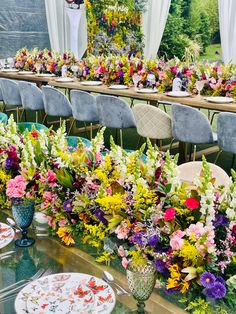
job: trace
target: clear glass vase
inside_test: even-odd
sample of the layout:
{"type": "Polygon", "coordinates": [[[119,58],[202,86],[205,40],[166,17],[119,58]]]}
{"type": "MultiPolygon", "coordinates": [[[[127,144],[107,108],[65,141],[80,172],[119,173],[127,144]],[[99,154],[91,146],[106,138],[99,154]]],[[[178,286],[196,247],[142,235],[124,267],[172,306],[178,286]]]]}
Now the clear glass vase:
{"type": "Polygon", "coordinates": [[[23,247],[27,247],[32,245],[35,243],[35,239],[31,238],[29,238],[27,234],[28,232],[28,228],[31,224],[33,219],[34,211],[34,202],[31,200],[25,200],[27,201],[17,202],[12,205],[12,211],[13,217],[17,225],[21,230],[22,238],[15,241],[16,246],[23,247]]]}
{"type": "Polygon", "coordinates": [[[127,276],[129,288],[135,300],[137,300],[137,310],[134,311],[139,314],[148,313],[144,311],[145,306],[145,303],[149,298],[152,292],[155,285],[156,279],[156,269],[155,265],[151,262],[149,262],[146,264],[135,264],[131,262],[128,266],[127,269],[127,276]]]}

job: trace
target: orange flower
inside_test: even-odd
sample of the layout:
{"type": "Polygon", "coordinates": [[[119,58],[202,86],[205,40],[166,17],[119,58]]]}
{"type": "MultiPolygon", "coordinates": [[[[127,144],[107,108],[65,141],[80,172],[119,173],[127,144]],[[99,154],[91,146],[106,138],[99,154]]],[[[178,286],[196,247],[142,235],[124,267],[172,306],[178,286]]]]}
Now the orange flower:
{"type": "Polygon", "coordinates": [[[65,227],[60,227],[57,232],[58,235],[61,239],[66,245],[74,244],[75,242],[72,237],[71,237],[69,233],[65,227]]]}

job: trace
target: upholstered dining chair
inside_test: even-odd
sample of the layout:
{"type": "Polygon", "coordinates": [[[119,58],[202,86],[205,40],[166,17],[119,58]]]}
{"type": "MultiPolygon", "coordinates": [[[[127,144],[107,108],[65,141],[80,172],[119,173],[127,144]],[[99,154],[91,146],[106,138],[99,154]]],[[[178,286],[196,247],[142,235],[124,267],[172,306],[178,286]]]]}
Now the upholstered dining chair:
{"type": "Polygon", "coordinates": [[[16,119],[18,123],[20,119],[19,116],[19,110],[22,109],[22,105],[20,93],[18,84],[14,81],[9,79],[4,78],[0,78],[0,87],[1,89],[4,106],[3,107],[3,111],[7,112],[10,111],[16,111],[17,118],[16,119]]]}
{"type": "MultiPolygon", "coordinates": [[[[62,118],[70,118],[72,115],[72,110],[71,105],[67,97],[60,91],[53,87],[45,86],[43,86],[42,89],[44,105],[46,115],[47,115],[60,118],[59,122],[61,127],[62,122],[62,118]]],[[[58,123],[58,121],[54,121],[50,123],[58,123]]]]}
{"type": "MultiPolygon", "coordinates": [[[[195,178],[201,173],[202,167],[202,161],[193,161],[191,162],[183,163],[177,167],[179,171],[179,177],[182,182],[193,183],[195,178]]],[[[213,178],[215,179],[214,186],[217,187],[220,185],[229,186],[230,182],[230,179],[227,173],[220,167],[212,163],[207,163],[210,167],[211,173],[213,178]]]]}
{"type": "Polygon", "coordinates": [[[1,112],[0,113],[0,122],[4,123],[5,125],[8,121],[8,117],[5,113],[1,112]]]}
{"type": "Polygon", "coordinates": [[[97,103],[99,115],[99,120],[101,125],[112,128],[119,129],[120,131],[120,144],[123,148],[123,137],[122,130],[128,128],[135,128],[136,126],[134,116],[132,111],[129,105],[125,101],[114,96],[103,95],[99,95],[97,98],[97,103]]]}
{"type": "Polygon", "coordinates": [[[223,150],[224,151],[234,154],[233,155],[232,165],[231,167],[233,168],[235,160],[236,148],[236,113],[225,112],[221,112],[220,114],[219,112],[217,123],[218,143],[220,150],[216,158],[215,163],[217,162],[219,157],[223,150]]]}
{"type": "Polygon", "coordinates": [[[45,131],[49,129],[44,125],[39,123],[29,122],[19,122],[21,123],[17,123],[18,130],[20,133],[24,133],[27,130],[31,132],[33,128],[34,127],[36,131],[40,131],[43,130],[45,131]]]}
{"type": "Polygon", "coordinates": [[[132,110],[134,114],[136,124],[137,132],[141,137],[160,140],[172,138],[171,117],[167,113],[160,109],[154,106],[146,104],[135,104],[132,110]]]}
{"type": "MultiPolygon", "coordinates": [[[[196,157],[196,148],[197,144],[212,144],[217,142],[217,134],[212,132],[210,123],[207,118],[203,113],[196,109],[191,107],[175,103],[171,105],[172,111],[172,133],[174,138],[179,141],[187,143],[194,144],[193,161],[196,157]]],[[[191,157],[191,151],[190,154],[191,157]]]]}
{"type": "MultiPolygon", "coordinates": [[[[70,98],[72,110],[73,117],[75,120],[73,121],[81,121],[85,123],[88,122],[90,123],[90,139],[92,139],[93,135],[92,133],[93,129],[93,122],[99,122],[99,115],[96,101],[96,97],[87,92],[76,90],[71,90],[70,94],[70,98]]],[[[72,123],[71,128],[73,125],[72,123]]]]}
{"type": "Polygon", "coordinates": [[[35,118],[36,124],[38,121],[38,111],[40,111],[44,110],[44,106],[43,97],[42,91],[35,85],[29,82],[22,81],[18,82],[18,83],[20,91],[21,99],[24,110],[28,110],[35,111],[36,115],[36,120],[35,118]]]}

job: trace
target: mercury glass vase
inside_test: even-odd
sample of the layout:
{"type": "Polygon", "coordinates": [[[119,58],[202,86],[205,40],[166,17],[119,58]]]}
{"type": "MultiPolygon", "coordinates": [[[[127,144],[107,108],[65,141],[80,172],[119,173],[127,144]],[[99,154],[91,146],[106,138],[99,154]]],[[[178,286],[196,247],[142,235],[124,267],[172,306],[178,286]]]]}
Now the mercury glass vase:
{"type": "Polygon", "coordinates": [[[133,311],[136,313],[141,314],[148,313],[144,311],[145,306],[145,303],[149,298],[152,292],[155,285],[156,279],[156,269],[155,265],[151,262],[149,262],[145,264],[135,264],[131,262],[128,266],[127,269],[127,276],[129,288],[135,300],[137,300],[137,310],[133,311]]]}
{"type": "Polygon", "coordinates": [[[31,225],[33,219],[34,211],[34,202],[31,200],[21,202],[17,202],[12,205],[12,209],[13,217],[18,227],[20,227],[22,236],[21,238],[15,241],[15,245],[21,247],[27,247],[32,245],[35,243],[35,239],[27,237],[28,230],[27,232],[28,227],[31,225]]]}

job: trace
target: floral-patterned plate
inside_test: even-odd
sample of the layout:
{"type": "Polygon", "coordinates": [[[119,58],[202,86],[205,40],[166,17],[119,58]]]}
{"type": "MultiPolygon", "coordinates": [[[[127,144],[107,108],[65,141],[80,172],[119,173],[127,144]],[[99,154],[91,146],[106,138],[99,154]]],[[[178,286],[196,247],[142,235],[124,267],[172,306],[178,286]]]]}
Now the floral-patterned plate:
{"type": "Polygon", "coordinates": [[[7,69],[1,69],[2,72],[18,72],[19,70],[14,68],[10,69],[11,68],[7,69]]]}
{"type": "Polygon", "coordinates": [[[31,75],[36,74],[32,71],[19,71],[18,74],[21,75],[31,75]]]}
{"type": "Polygon", "coordinates": [[[115,84],[110,86],[109,85],[109,89],[116,89],[117,90],[128,89],[128,86],[124,85],[121,85],[115,84]]]}
{"type": "Polygon", "coordinates": [[[47,305],[49,300],[51,303],[55,302],[56,306],[62,306],[59,302],[64,303],[65,308],[64,312],[59,312],[57,313],[90,314],[110,314],[115,306],[115,295],[113,290],[107,283],[100,279],[87,274],[75,273],[63,273],[47,276],[39,279],[28,285],[20,291],[15,300],[15,309],[17,314],[25,314],[38,313],[43,314],[56,313],[53,308],[49,312],[45,307],[49,308],[47,305]],[[68,308],[70,305],[70,301],[75,303],[74,307],[68,308]],[[34,308],[36,303],[37,309],[34,308]],[[41,307],[41,311],[37,310],[41,307]],[[67,301],[61,301],[65,299],[67,301]]]}
{"type": "Polygon", "coordinates": [[[2,248],[8,245],[14,238],[14,231],[11,227],[6,224],[0,222],[0,248],[2,248]]]}
{"type": "Polygon", "coordinates": [[[36,76],[41,77],[55,77],[56,75],[52,73],[39,73],[41,74],[36,74],[36,76]]]}
{"type": "Polygon", "coordinates": [[[57,82],[72,82],[75,80],[73,78],[67,77],[59,77],[61,78],[57,78],[56,81],[57,82]]]}

